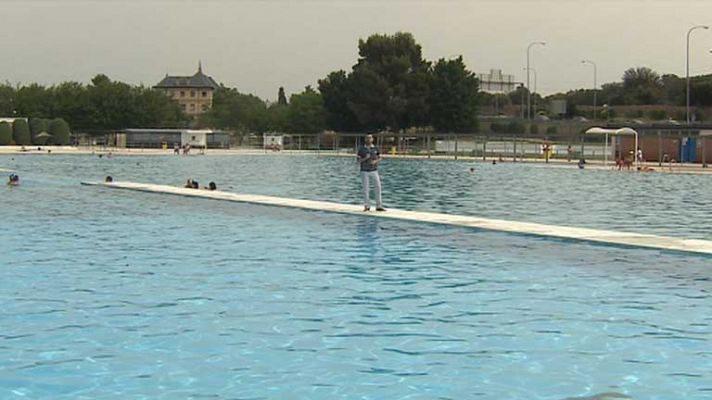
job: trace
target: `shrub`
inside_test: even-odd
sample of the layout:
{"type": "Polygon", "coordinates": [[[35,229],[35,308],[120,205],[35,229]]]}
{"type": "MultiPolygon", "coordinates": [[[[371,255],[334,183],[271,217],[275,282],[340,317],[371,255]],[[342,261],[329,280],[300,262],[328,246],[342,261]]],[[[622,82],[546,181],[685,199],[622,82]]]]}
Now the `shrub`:
{"type": "Polygon", "coordinates": [[[58,145],[65,145],[69,143],[70,135],[70,131],[69,126],[66,121],[60,118],[56,118],[51,121],[49,125],[49,133],[52,135],[51,140],[53,144],[58,145]]]}
{"type": "Polygon", "coordinates": [[[47,143],[47,137],[37,137],[40,133],[48,131],[48,120],[41,118],[31,118],[29,121],[29,127],[31,136],[32,144],[37,145],[43,145],[47,143]]]}
{"type": "Polygon", "coordinates": [[[512,121],[507,124],[506,131],[506,133],[514,134],[517,133],[524,133],[525,131],[525,127],[523,123],[516,121],[512,121]]]}
{"type": "Polygon", "coordinates": [[[667,113],[663,110],[650,110],[648,113],[650,119],[655,120],[662,120],[667,118],[667,113]]]}
{"type": "Polygon", "coordinates": [[[494,133],[500,133],[504,130],[502,124],[496,122],[492,122],[490,126],[490,130],[494,133]]]}
{"type": "Polygon", "coordinates": [[[9,123],[2,121],[4,122],[0,122],[0,145],[11,145],[13,142],[12,137],[13,135],[12,128],[9,123]]]}
{"type": "Polygon", "coordinates": [[[14,142],[18,145],[31,145],[31,139],[29,127],[27,122],[23,119],[16,119],[13,124],[13,138],[14,142]]]}

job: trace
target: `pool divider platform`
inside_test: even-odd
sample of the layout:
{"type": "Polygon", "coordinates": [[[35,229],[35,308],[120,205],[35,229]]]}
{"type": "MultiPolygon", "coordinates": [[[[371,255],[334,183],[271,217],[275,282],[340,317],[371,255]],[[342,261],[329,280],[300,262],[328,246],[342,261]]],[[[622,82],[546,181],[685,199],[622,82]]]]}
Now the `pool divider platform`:
{"type": "Polygon", "coordinates": [[[171,186],[118,181],[116,182],[82,182],[82,185],[94,186],[162,194],[167,194],[253,204],[356,215],[365,217],[389,219],[464,227],[511,233],[625,246],[705,254],[712,255],[712,241],[696,239],[687,239],[626,232],[549,225],[534,223],[483,218],[470,216],[402,210],[390,208],[385,212],[363,212],[363,206],[329,202],[217,191],[184,188],[171,186]]]}

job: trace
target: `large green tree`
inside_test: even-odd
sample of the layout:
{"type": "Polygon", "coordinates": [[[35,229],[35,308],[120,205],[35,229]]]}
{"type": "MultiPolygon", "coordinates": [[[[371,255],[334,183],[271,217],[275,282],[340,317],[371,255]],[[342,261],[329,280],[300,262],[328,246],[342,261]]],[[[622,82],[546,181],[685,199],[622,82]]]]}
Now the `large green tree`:
{"type": "Polygon", "coordinates": [[[440,59],[434,66],[430,102],[430,112],[433,126],[439,131],[460,133],[476,131],[478,127],[477,112],[477,103],[479,87],[479,83],[474,73],[468,71],[461,57],[451,60],[440,59]]]}
{"type": "Polygon", "coordinates": [[[231,129],[242,132],[264,132],[268,127],[268,112],[265,103],[259,98],[253,95],[243,94],[236,89],[222,86],[215,93],[213,99],[213,105],[209,112],[204,115],[199,122],[201,126],[223,129],[231,129]]]}
{"type": "Polygon", "coordinates": [[[322,96],[307,85],[303,93],[293,94],[290,98],[290,102],[287,114],[287,123],[288,131],[294,133],[315,133],[323,131],[326,127],[326,114],[323,103],[322,96]]]}
{"type": "Polygon", "coordinates": [[[428,123],[428,99],[430,88],[430,63],[423,59],[421,47],[409,33],[400,32],[393,35],[373,35],[364,40],[359,40],[359,59],[348,74],[344,71],[333,72],[317,83],[327,113],[326,118],[328,126],[332,129],[349,131],[390,129],[394,131],[413,126],[420,126],[428,123]]]}
{"type": "Polygon", "coordinates": [[[329,73],[325,78],[318,81],[318,89],[321,95],[326,113],[326,124],[332,130],[349,132],[358,130],[360,127],[356,117],[349,105],[350,90],[349,85],[349,79],[345,71],[340,70],[329,73]]]}
{"type": "Polygon", "coordinates": [[[421,47],[410,33],[400,32],[393,35],[373,35],[365,40],[359,40],[359,59],[352,72],[354,82],[351,88],[351,97],[350,106],[360,123],[367,129],[380,129],[389,128],[394,131],[424,123],[427,119],[427,99],[430,86],[428,82],[430,63],[423,59],[421,47]]]}
{"type": "Polygon", "coordinates": [[[52,98],[52,113],[45,116],[54,116],[63,117],[71,126],[82,128],[94,128],[91,119],[91,109],[86,86],[77,82],[65,82],[49,88],[52,98]]]}
{"type": "Polygon", "coordinates": [[[659,104],[662,99],[662,82],[658,73],[647,67],[637,67],[635,68],[630,68],[624,72],[622,80],[624,90],[629,104],[659,104]]]}
{"type": "Polygon", "coordinates": [[[16,145],[31,145],[31,139],[29,127],[27,121],[23,119],[15,119],[13,123],[13,139],[16,145]]]}
{"type": "Polygon", "coordinates": [[[289,124],[288,118],[289,106],[285,105],[280,105],[279,103],[270,105],[267,109],[267,117],[266,126],[264,131],[279,132],[287,132],[289,129],[288,123],[289,124]]]}
{"type": "Polygon", "coordinates": [[[16,90],[14,102],[17,115],[25,117],[46,117],[54,115],[53,104],[54,99],[52,91],[38,84],[31,84],[31,85],[21,87],[16,90]]]}
{"type": "Polygon", "coordinates": [[[8,84],[0,85],[0,115],[5,116],[12,116],[16,114],[16,107],[15,100],[16,94],[14,88],[8,84]]]}

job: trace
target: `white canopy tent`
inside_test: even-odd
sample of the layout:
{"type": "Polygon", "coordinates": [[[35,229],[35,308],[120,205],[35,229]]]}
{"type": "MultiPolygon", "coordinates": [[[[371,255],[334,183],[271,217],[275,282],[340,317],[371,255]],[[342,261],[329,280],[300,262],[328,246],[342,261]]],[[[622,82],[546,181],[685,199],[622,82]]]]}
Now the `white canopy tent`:
{"type": "Polygon", "coordinates": [[[630,128],[626,127],[621,128],[617,129],[596,127],[592,127],[585,132],[587,135],[596,134],[605,134],[604,155],[604,168],[607,164],[608,158],[607,145],[608,147],[608,139],[609,135],[617,136],[618,135],[634,135],[635,137],[634,155],[636,168],[638,167],[639,163],[637,155],[638,143],[639,137],[638,132],[630,128]]]}

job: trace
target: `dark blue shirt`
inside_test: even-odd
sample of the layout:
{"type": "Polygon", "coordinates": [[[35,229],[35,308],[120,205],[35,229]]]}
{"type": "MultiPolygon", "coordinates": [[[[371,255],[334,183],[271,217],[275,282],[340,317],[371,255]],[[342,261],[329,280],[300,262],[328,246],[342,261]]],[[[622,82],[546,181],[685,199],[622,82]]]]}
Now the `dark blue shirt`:
{"type": "Polygon", "coordinates": [[[377,164],[372,162],[380,158],[380,152],[376,146],[369,147],[365,146],[361,146],[358,151],[358,157],[361,159],[368,156],[368,158],[360,163],[360,171],[377,171],[377,164]]]}

